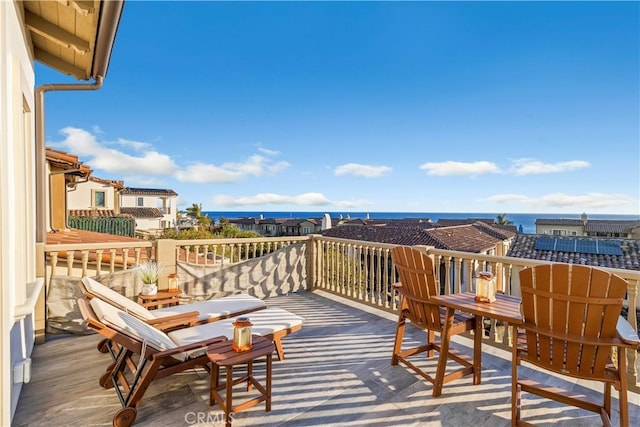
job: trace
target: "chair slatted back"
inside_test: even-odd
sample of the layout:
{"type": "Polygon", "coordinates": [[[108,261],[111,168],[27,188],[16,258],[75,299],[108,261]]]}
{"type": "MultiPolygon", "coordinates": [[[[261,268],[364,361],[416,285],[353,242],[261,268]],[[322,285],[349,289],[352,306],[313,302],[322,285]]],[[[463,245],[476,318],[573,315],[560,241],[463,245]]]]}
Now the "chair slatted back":
{"type": "Polygon", "coordinates": [[[438,294],[432,259],[419,249],[406,246],[397,246],[391,249],[392,258],[400,278],[401,286],[399,290],[403,298],[402,309],[408,310],[408,317],[416,326],[426,329],[441,331],[442,327],[440,313],[440,306],[429,301],[430,297],[438,294]]]}
{"type": "Polygon", "coordinates": [[[616,327],[627,285],[624,279],[602,270],[585,266],[564,264],[534,266],[521,271],[520,276],[522,295],[522,305],[525,324],[527,350],[525,359],[530,362],[557,372],[585,378],[601,379],[605,377],[605,367],[610,359],[611,347],[618,342],[616,327]]]}

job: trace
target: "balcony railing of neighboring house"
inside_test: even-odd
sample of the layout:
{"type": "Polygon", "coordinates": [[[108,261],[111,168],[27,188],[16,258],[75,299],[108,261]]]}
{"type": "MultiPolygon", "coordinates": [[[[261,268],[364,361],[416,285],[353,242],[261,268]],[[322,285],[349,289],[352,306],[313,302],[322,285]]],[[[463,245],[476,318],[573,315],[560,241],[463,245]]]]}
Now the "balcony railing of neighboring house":
{"type": "MultiPolygon", "coordinates": [[[[261,298],[303,290],[318,289],[396,314],[400,302],[391,285],[396,282],[395,269],[390,254],[393,245],[309,235],[292,237],[192,240],[163,240],[120,243],[57,245],[45,245],[46,272],[45,282],[48,298],[56,295],[55,288],[64,282],[64,277],[97,276],[130,297],[137,295],[140,285],[131,274],[135,265],[146,259],[156,259],[168,272],[178,272],[185,303],[244,291],[261,298]]],[[[477,270],[490,270],[497,279],[497,288],[502,292],[519,296],[518,272],[522,269],[545,261],[444,250],[425,247],[426,252],[434,258],[441,290],[445,294],[474,290],[474,275],[477,270]]],[[[640,271],[604,268],[626,279],[628,284],[627,313],[629,321],[637,331],[640,271]]],[[[487,326],[489,333],[486,342],[505,349],[513,343],[508,328],[492,320],[487,326]]],[[[630,389],[640,391],[637,367],[637,352],[627,351],[627,361],[630,389]]],[[[159,288],[166,288],[167,284],[161,280],[159,288]]],[[[46,306],[58,303],[48,300],[46,306]]]]}

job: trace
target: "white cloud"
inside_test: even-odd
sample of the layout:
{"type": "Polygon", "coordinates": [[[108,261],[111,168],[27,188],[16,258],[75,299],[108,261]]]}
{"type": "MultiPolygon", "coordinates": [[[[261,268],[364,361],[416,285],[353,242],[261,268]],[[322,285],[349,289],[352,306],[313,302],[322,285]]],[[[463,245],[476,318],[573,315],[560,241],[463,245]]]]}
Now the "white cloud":
{"type": "Polygon", "coordinates": [[[227,195],[219,195],[213,198],[214,205],[231,207],[240,206],[263,205],[290,205],[313,206],[325,206],[334,205],[345,208],[353,208],[369,204],[369,202],[363,201],[331,201],[321,193],[306,193],[293,196],[270,193],[262,193],[251,196],[241,197],[234,197],[227,195]]]}
{"type": "Polygon", "coordinates": [[[519,202],[524,202],[530,199],[526,196],[517,194],[502,194],[500,195],[495,195],[488,198],[489,201],[498,203],[519,202]]]}
{"type": "Polygon", "coordinates": [[[176,173],[176,177],[180,182],[203,183],[221,183],[236,182],[241,180],[247,176],[256,176],[275,175],[289,168],[290,164],[286,161],[282,161],[274,163],[271,160],[259,155],[254,155],[249,157],[246,161],[241,163],[233,162],[224,163],[220,166],[202,163],[193,163],[183,170],[176,173]]]}
{"type": "Polygon", "coordinates": [[[229,170],[224,168],[218,167],[214,165],[201,163],[194,163],[177,172],[176,175],[176,179],[182,182],[199,183],[224,183],[235,182],[243,178],[243,174],[241,172],[229,170]]]}
{"type": "Polygon", "coordinates": [[[587,168],[591,166],[589,162],[580,160],[576,160],[554,163],[545,163],[532,159],[518,159],[513,162],[511,170],[515,175],[522,175],[543,174],[558,173],[570,171],[587,168]]]}
{"type": "Polygon", "coordinates": [[[68,127],[61,130],[61,134],[66,138],[54,146],[61,146],[73,154],[81,157],[83,161],[92,168],[114,173],[133,173],[151,175],[173,175],[178,168],[168,155],[151,150],[144,150],[137,156],[127,154],[117,150],[105,147],[106,143],[101,143],[97,141],[95,136],[82,129],[68,127]]]}
{"type": "MultiPolygon", "coordinates": [[[[93,169],[118,174],[129,175],[131,180],[141,183],[146,182],[152,183],[157,181],[144,175],[174,177],[179,181],[190,183],[227,183],[240,181],[247,176],[256,176],[275,175],[289,168],[290,164],[284,160],[275,162],[269,158],[258,154],[250,156],[243,162],[230,162],[220,165],[198,162],[192,163],[183,168],[178,167],[168,155],[155,151],[150,143],[119,138],[115,141],[98,141],[96,135],[82,129],[68,127],[61,130],[64,140],[50,145],[62,148],[78,156],[93,169]],[[122,149],[110,148],[116,146],[122,149]],[[134,153],[129,155],[127,151],[134,153]]],[[[279,152],[258,147],[258,151],[274,157],[279,152]]]]}
{"type": "Polygon", "coordinates": [[[279,153],[280,155],[279,151],[273,150],[268,149],[260,146],[261,145],[258,145],[257,150],[262,153],[268,156],[277,156],[279,153]]]}
{"type": "Polygon", "coordinates": [[[121,138],[118,138],[115,142],[115,144],[128,148],[131,148],[136,151],[142,151],[146,149],[151,148],[151,144],[143,142],[129,140],[121,138]]]}
{"type": "Polygon", "coordinates": [[[475,175],[501,173],[499,169],[494,163],[486,161],[470,162],[463,162],[447,161],[445,162],[435,163],[431,162],[422,164],[419,168],[423,170],[426,170],[428,175],[442,176],[459,175],[475,175]]]}
{"type": "Polygon", "coordinates": [[[336,176],[349,175],[359,176],[369,178],[381,177],[382,176],[391,173],[392,168],[385,166],[376,166],[366,165],[354,163],[350,163],[342,165],[335,168],[334,173],[336,176]]]}
{"type": "Polygon", "coordinates": [[[488,201],[498,203],[518,202],[530,207],[550,209],[567,208],[573,208],[574,211],[584,211],[588,209],[596,209],[609,208],[615,211],[619,211],[622,206],[637,206],[638,201],[632,197],[622,194],[590,193],[582,195],[569,195],[562,193],[551,193],[538,197],[531,197],[523,195],[513,194],[509,194],[495,195],[487,198],[488,201]]]}

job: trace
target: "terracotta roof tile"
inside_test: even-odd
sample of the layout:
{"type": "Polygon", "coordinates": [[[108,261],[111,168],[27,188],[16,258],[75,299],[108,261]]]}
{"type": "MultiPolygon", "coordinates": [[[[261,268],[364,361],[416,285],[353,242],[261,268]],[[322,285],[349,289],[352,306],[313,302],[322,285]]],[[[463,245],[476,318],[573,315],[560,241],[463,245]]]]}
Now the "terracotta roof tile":
{"type": "Polygon", "coordinates": [[[168,189],[139,188],[130,187],[126,187],[121,190],[121,194],[139,195],[172,196],[176,196],[178,195],[174,190],[168,189]]]}
{"type": "Polygon", "coordinates": [[[124,236],[74,229],[67,229],[48,233],[47,236],[46,244],[64,244],[87,243],[123,242],[140,242],[141,239],[124,236]]]}
{"type": "MultiPolygon", "coordinates": [[[[139,242],[143,241],[142,239],[96,232],[74,229],[69,229],[53,232],[49,232],[46,237],[46,244],[49,245],[103,243],[134,242],[139,242]]],[[[118,250],[114,258],[114,262],[118,265],[122,265],[124,258],[122,250],[118,250]]],[[[111,253],[105,250],[102,256],[102,262],[107,263],[111,261],[111,253]]],[[[136,261],[131,250],[126,260],[128,265],[133,265],[136,261]]],[[[94,262],[98,255],[94,250],[89,253],[89,260],[94,262]]],[[[140,257],[143,262],[147,257],[147,251],[143,249],[140,253],[140,257]]],[[[66,259],[67,255],[66,251],[60,251],[57,256],[61,259],[66,259]]]]}
{"type": "Polygon", "coordinates": [[[585,226],[584,225],[584,230],[588,232],[622,233],[630,233],[633,228],[640,227],[640,221],[622,221],[600,220],[589,220],[585,226]]]}
{"type": "Polygon", "coordinates": [[[100,183],[102,184],[111,186],[117,189],[121,189],[124,188],[124,182],[121,180],[115,181],[117,180],[111,180],[103,179],[93,176],[92,175],[89,179],[94,182],[100,183]]]}
{"type": "Polygon", "coordinates": [[[535,224],[538,225],[555,225],[576,226],[583,226],[583,221],[579,219],[569,219],[559,218],[557,219],[536,219],[535,224]]]}
{"type": "Polygon", "coordinates": [[[428,230],[428,233],[438,239],[446,245],[448,249],[476,253],[485,252],[495,247],[495,245],[503,240],[487,233],[472,224],[470,225],[464,225],[449,227],[441,227],[428,230]]]}
{"type": "Polygon", "coordinates": [[[433,246],[440,249],[456,250],[477,253],[486,251],[493,248],[496,243],[503,240],[495,236],[496,231],[491,229],[491,235],[485,227],[476,227],[472,224],[454,227],[439,227],[426,229],[418,227],[382,226],[356,226],[344,225],[320,232],[323,236],[355,240],[367,241],[391,244],[412,245],[424,245],[433,246]]]}
{"type": "Polygon", "coordinates": [[[99,217],[113,217],[117,216],[113,209],[72,209],[68,211],[69,216],[78,216],[99,217]]]}
{"type": "Polygon", "coordinates": [[[160,210],[156,208],[138,207],[121,207],[120,210],[122,214],[127,214],[137,218],[161,218],[164,214],[160,210]]]}
{"type": "Polygon", "coordinates": [[[442,226],[447,226],[466,225],[473,224],[477,222],[486,223],[484,224],[493,225],[495,221],[491,218],[487,219],[488,218],[468,218],[466,219],[438,219],[435,225],[442,226]]]}

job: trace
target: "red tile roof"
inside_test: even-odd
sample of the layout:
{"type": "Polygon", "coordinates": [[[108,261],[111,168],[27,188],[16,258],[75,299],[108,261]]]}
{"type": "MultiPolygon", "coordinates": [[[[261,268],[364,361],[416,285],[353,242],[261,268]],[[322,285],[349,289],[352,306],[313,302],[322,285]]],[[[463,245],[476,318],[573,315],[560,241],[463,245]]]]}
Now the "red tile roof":
{"type": "Polygon", "coordinates": [[[322,236],[391,244],[408,245],[422,245],[433,246],[439,249],[455,250],[476,253],[484,252],[494,247],[497,243],[514,237],[517,233],[484,224],[480,226],[476,224],[469,224],[460,226],[431,228],[392,226],[365,226],[343,225],[320,232],[322,236]]]}
{"type": "Polygon", "coordinates": [[[136,207],[121,207],[120,210],[122,214],[127,214],[137,218],[161,218],[164,214],[160,210],[156,208],[136,207]]]}
{"type": "Polygon", "coordinates": [[[130,187],[126,187],[121,190],[121,194],[136,195],[174,196],[178,195],[174,190],[168,189],[139,188],[130,187]]]}
{"type": "Polygon", "coordinates": [[[46,244],[69,244],[90,243],[125,242],[139,242],[143,240],[141,239],[124,236],[101,233],[83,230],[71,229],[48,232],[47,237],[46,244]]]}
{"type": "MultiPolygon", "coordinates": [[[[142,242],[142,239],[128,237],[75,229],[68,229],[47,233],[46,244],[49,245],[101,243],[138,242],[142,242]]],[[[124,258],[122,250],[117,250],[114,262],[117,265],[123,265],[124,258]]],[[[111,254],[108,250],[102,253],[102,263],[108,263],[111,261],[111,254]]],[[[131,250],[127,259],[127,265],[133,265],[136,261],[131,250]]],[[[89,261],[95,261],[97,257],[97,253],[92,250],[89,254],[89,261]]],[[[61,259],[67,259],[67,251],[60,251],[57,256],[61,259]]],[[[142,250],[140,254],[141,261],[145,260],[147,256],[146,250],[142,250]]]]}

